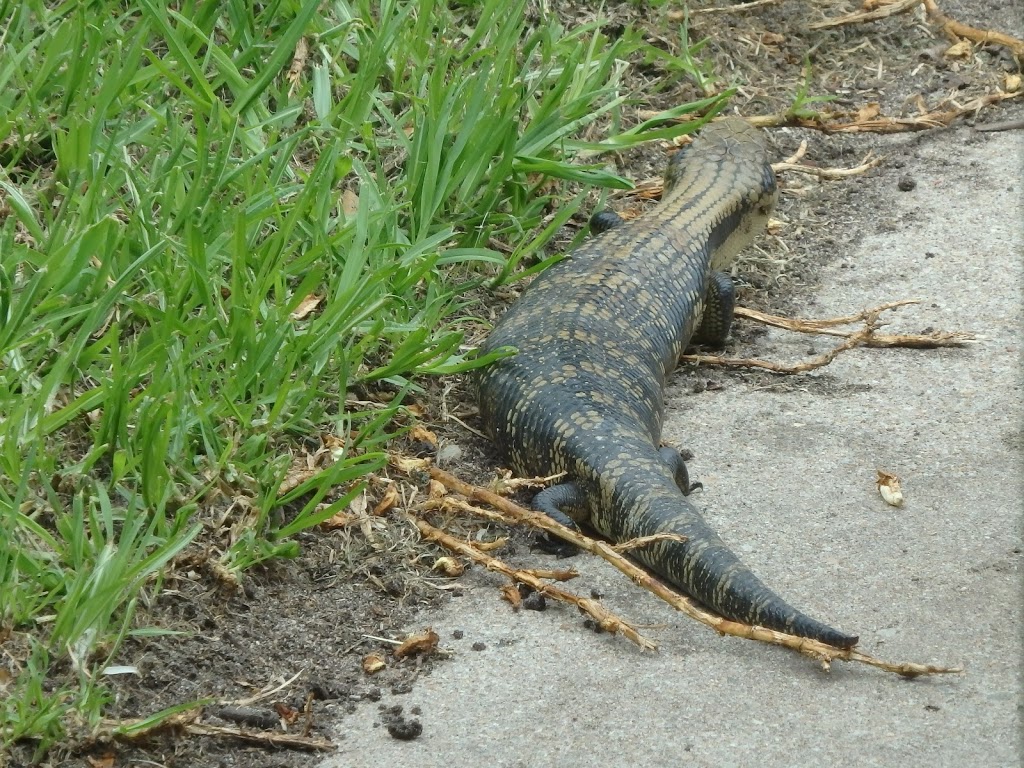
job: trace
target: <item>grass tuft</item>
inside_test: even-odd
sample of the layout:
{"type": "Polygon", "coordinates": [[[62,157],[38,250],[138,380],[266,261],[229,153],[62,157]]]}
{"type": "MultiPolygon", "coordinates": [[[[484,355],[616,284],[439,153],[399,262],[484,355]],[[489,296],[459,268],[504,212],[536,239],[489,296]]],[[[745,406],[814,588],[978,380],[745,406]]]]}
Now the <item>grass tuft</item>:
{"type": "MultiPolygon", "coordinates": [[[[517,279],[546,265],[545,247],[585,201],[579,186],[628,187],[596,154],[680,135],[695,127],[674,118],[716,111],[727,92],[680,107],[630,129],[615,131],[628,98],[622,80],[629,58],[649,53],[638,33],[604,34],[600,20],[574,28],[530,20],[526,0],[455,5],[399,0],[274,0],[266,4],[103,0],[0,3],[0,282],[0,634],[11,642],[9,679],[0,695],[0,747],[31,739],[43,755],[74,722],[95,728],[108,702],[101,675],[130,633],[153,634],[134,615],[138,603],[156,596],[175,558],[201,536],[227,574],[299,551],[294,536],[345,508],[361,490],[362,477],[383,466],[403,397],[421,376],[457,373],[488,362],[467,355],[455,315],[473,286],[517,279]],[[330,448],[331,460],[295,485],[288,478],[309,440],[330,448]],[[395,393],[371,410],[352,389],[395,393]],[[540,255],[539,266],[523,271],[523,260],[540,255]]],[[[696,68],[689,48],[676,67],[696,68]]]]}

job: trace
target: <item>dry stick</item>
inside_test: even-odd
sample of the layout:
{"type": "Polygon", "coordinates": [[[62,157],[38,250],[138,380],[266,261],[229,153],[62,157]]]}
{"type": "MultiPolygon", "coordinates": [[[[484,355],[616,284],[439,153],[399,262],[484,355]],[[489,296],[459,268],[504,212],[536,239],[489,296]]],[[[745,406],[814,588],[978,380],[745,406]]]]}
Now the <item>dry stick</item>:
{"type": "MultiPolygon", "coordinates": [[[[849,337],[853,332],[834,328],[834,326],[865,322],[880,312],[908,305],[921,303],[919,299],[911,299],[891,302],[863,311],[855,315],[837,318],[815,319],[788,318],[769,314],[743,307],[736,307],[734,314],[768,325],[796,332],[803,333],[849,337]]],[[[961,346],[975,339],[974,334],[963,332],[934,331],[924,334],[873,334],[864,346],[874,347],[896,347],[931,348],[961,346]]]]}
{"type": "Polygon", "coordinates": [[[303,668],[288,679],[277,685],[271,688],[266,688],[246,698],[230,701],[221,701],[222,705],[242,707],[246,707],[273,696],[283,690],[300,677],[306,670],[303,668]]]}
{"type": "MultiPolygon", "coordinates": [[[[729,6],[725,6],[696,9],[690,9],[688,14],[693,15],[715,13],[734,13],[749,10],[758,7],[779,2],[779,0],[753,0],[752,2],[740,3],[729,6]]],[[[669,12],[669,20],[674,21],[682,20],[685,16],[685,14],[669,12]]]]}
{"type": "Polygon", "coordinates": [[[908,10],[921,4],[922,0],[898,0],[898,1],[870,11],[859,11],[840,17],[820,21],[808,25],[809,29],[822,29],[851,24],[877,20],[908,10]]]}
{"type": "MultiPolygon", "coordinates": [[[[568,581],[579,577],[579,573],[575,568],[565,569],[539,569],[531,568],[529,569],[520,569],[525,573],[529,574],[538,579],[543,579],[555,581],[568,581]]],[[[478,544],[474,543],[474,548],[478,547],[478,544]]]]}
{"type": "Polygon", "coordinates": [[[143,727],[139,727],[146,719],[102,720],[100,726],[101,734],[122,741],[132,741],[148,737],[155,733],[167,730],[183,730],[190,735],[226,737],[267,746],[282,747],[311,751],[331,751],[336,748],[333,743],[324,739],[307,737],[275,731],[253,731],[205,724],[191,721],[199,714],[198,710],[190,710],[158,721],[143,727]],[[138,728],[128,733],[122,731],[126,728],[138,728]]]}
{"type": "MultiPolygon", "coordinates": [[[[527,523],[534,527],[550,531],[584,551],[609,560],[621,570],[633,568],[632,564],[620,556],[618,552],[666,540],[685,542],[687,537],[671,533],[661,533],[629,540],[617,545],[612,545],[596,541],[575,530],[560,525],[544,514],[516,507],[523,515],[516,523],[527,523]]],[[[420,509],[446,508],[464,511],[498,522],[509,523],[508,517],[500,512],[490,512],[478,508],[460,499],[448,497],[441,501],[430,501],[421,505],[420,509]]],[[[489,489],[467,486],[486,494],[488,499],[501,499],[505,498],[489,489]]],[[[495,506],[492,502],[481,497],[480,500],[495,506]]],[[[430,473],[436,471],[432,466],[430,473]]],[[[442,484],[448,484],[442,479],[442,484]]]]}
{"type": "MultiPolygon", "coordinates": [[[[889,663],[853,649],[839,649],[817,641],[724,619],[697,608],[692,601],[674,591],[639,567],[615,553],[610,545],[592,540],[577,532],[560,525],[546,516],[526,509],[485,489],[469,484],[438,468],[430,467],[431,477],[471,500],[489,504],[507,516],[506,522],[528,523],[599,555],[625,574],[635,583],[651,592],[677,610],[723,634],[790,648],[818,660],[826,670],[832,661],[853,661],[866,664],[910,678],[930,674],[963,672],[962,668],[910,663],[889,663]]],[[[495,514],[464,504],[458,507],[493,520],[495,514]]]]}
{"type": "MultiPolygon", "coordinates": [[[[100,724],[101,733],[99,738],[111,738],[123,741],[132,741],[148,737],[152,733],[175,729],[183,730],[191,735],[227,737],[264,745],[312,751],[330,751],[336,748],[332,742],[306,735],[301,736],[274,730],[247,730],[200,723],[195,720],[202,715],[202,707],[187,710],[140,727],[148,718],[116,720],[104,719],[100,724]]],[[[255,695],[247,698],[225,703],[217,714],[225,719],[255,723],[251,718],[255,713],[252,709],[244,713],[241,708],[271,696],[287,687],[301,675],[301,671],[274,688],[261,691],[255,695]]]]}
{"type": "Polygon", "coordinates": [[[308,751],[332,751],[337,748],[333,743],[325,739],[307,737],[280,732],[260,732],[196,723],[184,727],[187,732],[194,735],[216,736],[239,739],[239,740],[268,746],[283,747],[308,751]]]}
{"type": "Polygon", "coordinates": [[[313,727],[313,703],[316,698],[315,692],[310,690],[307,694],[303,710],[305,717],[304,725],[301,736],[308,739],[313,727]]]}
{"type": "Polygon", "coordinates": [[[500,493],[511,493],[523,487],[530,488],[542,488],[565,476],[566,472],[560,472],[547,477],[535,478],[513,478],[510,473],[505,477],[496,478],[493,484],[493,490],[500,493]]]}
{"type": "Polygon", "coordinates": [[[984,107],[1021,96],[1024,90],[1012,92],[998,92],[978,97],[963,105],[956,105],[950,110],[936,110],[917,117],[899,118],[877,117],[849,122],[838,121],[855,113],[822,113],[821,118],[798,118],[786,112],[746,118],[753,126],[762,128],[792,126],[823,131],[827,133],[879,133],[884,134],[921,131],[950,125],[957,118],[977,112],[984,107]]]}
{"type": "Polygon", "coordinates": [[[491,570],[502,574],[513,581],[526,584],[538,592],[559,601],[574,605],[595,620],[602,629],[612,634],[620,633],[644,650],[657,650],[657,645],[642,635],[634,626],[614,615],[595,600],[581,597],[547,583],[538,578],[531,571],[514,569],[499,560],[479,551],[470,543],[454,537],[435,527],[419,517],[410,517],[424,537],[491,570]]]}
{"type": "Polygon", "coordinates": [[[921,299],[904,299],[890,302],[846,316],[821,319],[797,319],[771,315],[739,306],[735,310],[735,314],[788,330],[801,331],[808,329],[813,329],[808,332],[824,332],[826,328],[843,325],[849,325],[866,321],[869,317],[877,315],[884,311],[920,303],[921,299]]]}
{"type": "Polygon", "coordinates": [[[1004,121],[1000,121],[988,123],[974,124],[974,130],[984,132],[992,132],[1024,129],[1024,118],[1018,118],[1004,121]]]}
{"type": "Polygon", "coordinates": [[[934,348],[948,346],[960,346],[974,338],[973,334],[937,331],[927,334],[877,334],[878,319],[881,312],[909,304],[918,303],[918,300],[904,300],[885,304],[848,317],[819,320],[790,319],[758,312],[744,308],[737,308],[734,313],[766,324],[801,333],[828,335],[843,337],[844,341],[831,350],[799,363],[785,364],[751,358],[731,358],[718,355],[681,355],[681,361],[710,365],[755,368],[782,374],[794,374],[803,373],[829,365],[840,353],[859,346],[878,348],[890,347],[934,348]],[[864,321],[865,327],[856,331],[835,330],[832,326],[855,323],[864,321]]]}
{"type": "Polygon", "coordinates": [[[1024,58],[1024,42],[1008,35],[995,31],[983,30],[955,21],[941,12],[934,0],[923,0],[927,15],[930,21],[939,26],[947,35],[966,38],[977,43],[991,43],[1009,48],[1014,55],[1019,58],[1024,58]]]}
{"type": "Polygon", "coordinates": [[[962,105],[953,102],[953,108],[945,111],[935,110],[924,117],[947,127],[956,119],[963,116],[978,112],[984,107],[1007,100],[1017,98],[1024,94],[1024,89],[1013,92],[998,92],[978,97],[962,105]]]}
{"type": "Polygon", "coordinates": [[[882,161],[881,157],[870,159],[867,156],[861,165],[851,168],[821,168],[788,162],[773,163],[772,168],[777,173],[786,171],[803,173],[809,175],[813,175],[823,179],[839,179],[861,174],[874,167],[878,166],[882,161]]]}
{"type": "Polygon", "coordinates": [[[818,112],[819,117],[809,118],[797,117],[787,112],[748,118],[748,122],[758,128],[781,127],[790,126],[818,130],[827,133],[858,132],[889,133],[908,132],[941,127],[943,123],[926,115],[915,118],[893,118],[881,117],[851,122],[838,122],[843,118],[848,117],[854,113],[818,112]]]}
{"type": "Polygon", "coordinates": [[[805,156],[808,148],[808,143],[806,139],[802,139],[797,149],[794,154],[782,161],[785,164],[798,164],[801,159],[805,156]]]}
{"type": "Polygon", "coordinates": [[[908,10],[923,4],[929,21],[948,35],[955,38],[966,38],[974,42],[984,44],[989,43],[1007,47],[1017,58],[1024,58],[1024,41],[1000,32],[979,29],[956,21],[942,13],[934,0],[900,0],[874,10],[865,12],[857,12],[840,17],[809,24],[809,29],[822,29],[880,19],[908,10]]]}
{"type": "Polygon", "coordinates": [[[713,355],[688,354],[680,356],[680,361],[696,363],[702,365],[713,365],[762,369],[779,374],[794,374],[805,373],[828,365],[842,352],[864,344],[870,337],[872,330],[868,328],[856,332],[831,350],[799,363],[787,364],[753,358],[737,358],[713,355]]]}

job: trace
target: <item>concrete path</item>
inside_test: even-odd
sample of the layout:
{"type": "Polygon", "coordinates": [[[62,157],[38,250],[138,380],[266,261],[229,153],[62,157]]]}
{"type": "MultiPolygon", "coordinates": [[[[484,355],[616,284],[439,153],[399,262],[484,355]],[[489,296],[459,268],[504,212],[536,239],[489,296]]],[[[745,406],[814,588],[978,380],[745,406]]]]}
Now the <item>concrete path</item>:
{"type": "MultiPolygon", "coordinates": [[[[409,743],[390,738],[373,703],[344,718],[335,736],[340,749],[324,767],[465,766],[524,768],[595,766],[1018,766],[1021,761],[1021,623],[1022,398],[1021,381],[1023,132],[995,134],[977,142],[967,127],[925,138],[906,162],[918,185],[910,192],[898,192],[892,175],[864,179],[891,230],[868,235],[855,249],[839,244],[840,259],[821,274],[822,290],[805,296],[806,315],[844,315],[887,300],[920,296],[926,303],[898,312],[891,328],[914,332],[929,327],[978,331],[985,338],[966,350],[871,350],[846,353],[812,379],[791,379],[759,388],[735,382],[723,391],[692,394],[692,382],[676,380],[665,438],[697,453],[690,470],[705,486],[695,498],[712,524],[767,584],[812,615],[859,634],[862,648],[883,658],[966,665],[963,676],[908,681],[859,665],[839,664],[826,673],[806,659],[780,649],[717,636],[642,593],[602,563],[578,556],[576,590],[598,589],[610,608],[644,626],[660,645],[659,654],[641,654],[624,639],[590,633],[574,609],[514,613],[498,597],[499,578],[478,572],[466,577],[467,593],[439,613],[421,616],[414,629],[432,625],[455,657],[421,678],[410,694],[383,698],[422,722],[423,734],[409,743]],[[878,467],[901,476],[907,503],[899,510],[883,504],[874,486],[878,467]]],[[[763,356],[792,360],[826,343],[774,332],[764,344],[763,356]]]]}

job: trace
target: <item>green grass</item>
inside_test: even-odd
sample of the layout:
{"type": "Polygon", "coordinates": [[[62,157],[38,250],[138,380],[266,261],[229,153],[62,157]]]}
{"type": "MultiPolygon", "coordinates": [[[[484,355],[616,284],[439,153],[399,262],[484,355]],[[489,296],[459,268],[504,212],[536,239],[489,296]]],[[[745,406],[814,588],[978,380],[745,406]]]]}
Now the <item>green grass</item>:
{"type": "Polygon", "coordinates": [[[480,364],[462,347],[468,288],[519,278],[547,264],[545,247],[580,206],[587,187],[623,188],[598,154],[693,130],[669,118],[719,108],[721,96],[690,104],[628,130],[619,129],[619,109],[630,96],[621,82],[630,55],[652,55],[637,33],[607,39],[596,24],[566,30],[553,21],[531,28],[522,1],[465,3],[272,0],[256,12],[248,1],[206,2],[0,0],[0,344],[0,632],[6,639],[11,679],[0,691],[0,749],[28,739],[44,754],[73,723],[95,726],[108,702],[102,674],[129,635],[152,633],[135,617],[136,604],[159,591],[167,564],[199,537],[215,542],[223,569],[238,573],[269,558],[296,555],[294,535],[333,514],[360,492],[360,478],[383,465],[403,396],[423,376],[456,373],[480,364]],[[278,492],[304,439],[331,438],[336,461],[294,489],[278,492]],[[397,394],[385,408],[364,410],[349,391],[384,386],[397,394]],[[238,512],[224,531],[213,523],[233,502],[238,512]],[[314,313],[294,313],[311,294],[320,299],[314,313]],[[601,140],[579,138],[595,123],[605,131],[601,140]]]}

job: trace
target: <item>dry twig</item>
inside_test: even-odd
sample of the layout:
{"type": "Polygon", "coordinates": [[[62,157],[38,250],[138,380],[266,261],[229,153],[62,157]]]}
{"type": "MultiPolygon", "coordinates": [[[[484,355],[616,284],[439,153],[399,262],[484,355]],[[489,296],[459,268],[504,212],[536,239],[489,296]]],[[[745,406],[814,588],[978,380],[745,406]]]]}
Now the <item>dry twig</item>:
{"type": "Polygon", "coordinates": [[[930,348],[960,346],[974,339],[973,334],[957,332],[933,331],[926,334],[877,334],[880,313],[906,305],[919,303],[919,300],[902,300],[880,305],[851,316],[818,320],[793,319],[768,314],[745,308],[736,308],[735,314],[769,325],[800,333],[827,335],[841,337],[845,340],[831,350],[799,363],[786,364],[750,358],[732,358],[716,355],[681,355],[682,361],[704,364],[756,368],[783,374],[803,373],[828,365],[842,352],[856,347],[887,348],[895,347],[914,348],[930,348]],[[856,331],[840,330],[834,326],[854,324],[863,321],[864,327],[856,331]]]}
{"type": "MultiPolygon", "coordinates": [[[[787,318],[760,312],[752,309],[737,307],[734,314],[769,325],[796,332],[848,337],[853,333],[849,331],[836,329],[835,326],[848,325],[860,322],[868,322],[882,312],[921,302],[917,298],[890,302],[846,317],[818,319],[787,318]]],[[[932,331],[924,334],[873,334],[864,346],[880,348],[899,347],[931,349],[942,347],[961,346],[975,339],[974,334],[963,332],[932,331]]]]}
{"type": "MultiPolygon", "coordinates": [[[[852,661],[869,665],[910,678],[923,675],[962,672],[962,668],[912,663],[891,663],[853,649],[839,649],[817,641],[721,618],[699,608],[689,599],[677,593],[639,567],[619,555],[606,543],[592,540],[578,532],[560,525],[544,515],[526,509],[485,489],[464,482],[442,470],[432,467],[430,471],[431,477],[471,500],[486,503],[498,510],[505,522],[526,523],[558,536],[583,549],[598,554],[630,578],[633,582],[651,592],[679,611],[722,634],[743,638],[790,648],[819,661],[826,670],[833,661],[852,661]]],[[[496,517],[495,513],[463,503],[458,508],[492,519],[496,517]]]]}
{"type": "Polygon", "coordinates": [[[413,522],[425,538],[467,558],[488,569],[502,574],[515,582],[526,584],[538,592],[559,601],[575,605],[580,611],[589,615],[604,630],[612,634],[620,633],[639,646],[643,650],[656,650],[657,645],[645,637],[632,625],[616,616],[595,600],[581,597],[548,583],[536,577],[534,573],[528,570],[514,569],[503,562],[478,550],[470,543],[454,537],[435,527],[419,517],[412,517],[413,522]]]}
{"type": "MultiPolygon", "coordinates": [[[[568,581],[578,577],[579,573],[574,568],[564,569],[547,569],[531,568],[529,569],[521,569],[523,573],[528,574],[538,579],[543,579],[555,581],[568,581]]],[[[479,544],[474,543],[474,547],[479,549],[479,544]]]]}
{"type": "Polygon", "coordinates": [[[289,686],[299,678],[306,671],[305,667],[291,677],[275,686],[265,688],[253,695],[244,698],[231,701],[221,701],[224,706],[246,707],[272,697],[289,686]]]}
{"type": "MultiPolygon", "coordinates": [[[[739,307],[735,308],[735,314],[783,329],[809,333],[826,333],[829,328],[863,322],[871,316],[887,310],[920,303],[920,299],[905,299],[886,303],[873,308],[850,315],[835,318],[815,319],[788,318],[780,316],[771,315],[747,308],[739,307]]],[[[835,335],[848,335],[847,332],[839,331],[835,335]]]]}
{"type": "Polygon", "coordinates": [[[921,4],[922,0],[896,0],[896,1],[871,10],[854,12],[841,17],[827,19],[809,24],[809,29],[823,29],[850,24],[861,23],[885,18],[911,9],[921,4]]]}
{"type": "Polygon", "coordinates": [[[866,328],[854,333],[843,342],[827,352],[799,363],[787,364],[753,358],[736,358],[717,355],[685,354],[680,357],[681,361],[707,365],[754,368],[781,374],[794,374],[805,373],[829,364],[842,352],[864,344],[870,337],[872,329],[866,328]]]}
{"type": "MultiPolygon", "coordinates": [[[[618,545],[612,545],[594,540],[575,530],[560,525],[544,514],[527,510],[509,501],[522,517],[513,521],[517,523],[524,523],[555,534],[582,550],[609,560],[621,570],[633,567],[617,553],[663,540],[685,541],[685,537],[675,534],[665,533],[632,539],[618,545]]],[[[474,489],[475,495],[469,498],[489,504],[501,511],[493,512],[475,507],[463,500],[448,497],[439,502],[427,502],[421,505],[421,509],[445,508],[468,512],[498,522],[509,523],[508,512],[492,500],[505,498],[487,489],[466,485],[465,487],[474,489]]],[[[443,470],[431,467],[432,478],[434,472],[443,473],[443,470]]],[[[444,479],[434,478],[443,484],[449,486],[444,479]]],[[[460,489],[455,489],[464,494],[460,489]]]]}
{"type": "Polygon", "coordinates": [[[332,751],[336,748],[334,744],[326,739],[302,736],[276,731],[251,731],[235,728],[217,726],[201,723],[194,723],[185,727],[186,732],[195,735],[211,736],[232,738],[269,747],[282,747],[306,751],[332,751]]]}
{"type": "Polygon", "coordinates": [[[805,156],[808,149],[808,143],[806,139],[803,139],[795,152],[789,157],[782,161],[783,164],[797,164],[805,156]]]}
{"type": "Polygon", "coordinates": [[[874,167],[878,166],[882,161],[881,157],[871,158],[869,154],[860,165],[850,168],[820,168],[787,161],[772,164],[773,170],[777,173],[786,171],[795,172],[816,176],[820,178],[833,180],[861,174],[874,167]]]}
{"type": "Polygon", "coordinates": [[[856,12],[840,17],[828,19],[810,24],[809,29],[823,29],[875,20],[883,18],[912,9],[923,4],[928,21],[937,26],[953,39],[965,38],[979,44],[993,44],[1007,47],[1017,58],[1024,58],[1024,41],[1000,32],[980,29],[959,22],[950,18],[940,10],[935,0],[895,0],[876,9],[856,12]]]}
{"type": "Polygon", "coordinates": [[[1024,129],[1024,118],[1019,118],[988,123],[981,123],[973,125],[975,130],[983,132],[992,132],[1013,130],[1024,129]]]}
{"type": "Polygon", "coordinates": [[[929,21],[937,25],[948,35],[955,38],[965,38],[980,44],[996,44],[1007,48],[1019,59],[1024,58],[1024,41],[999,32],[979,29],[956,21],[942,13],[934,0],[923,0],[924,5],[929,21]]]}
{"type": "Polygon", "coordinates": [[[93,740],[111,739],[123,741],[132,741],[148,738],[157,733],[169,730],[180,730],[191,735],[231,738],[268,747],[279,747],[309,751],[331,751],[336,748],[333,743],[325,739],[302,736],[276,731],[256,731],[212,725],[197,721],[201,713],[199,708],[183,712],[149,723],[144,719],[131,719],[119,720],[105,719],[101,721],[98,735],[93,740]]]}
{"type": "Polygon", "coordinates": [[[491,489],[502,495],[509,495],[524,487],[529,488],[541,488],[564,476],[564,472],[555,474],[547,477],[533,478],[513,478],[510,472],[503,476],[495,478],[491,485],[491,489]]]}
{"type": "Polygon", "coordinates": [[[746,118],[753,125],[761,128],[791,126],[817,130],[827,133],[873,133],[886,134],[921,131],[950,125],[957,118],[977,113],[984,107],[1021,96],[1024,90],[1012,92],[999,92],[981,96],[961,105],[954,103],[950,109],[935,109],[915,117],[903,117],[897,118],[882,116],[861,118],[858,113],[846,112],[820,112],[817,118],[797,117],[787,112],[746,118]]]}
{"type": "MultiPolygon", "coordinates": [[[[779,0],[752,0],[751,2],[739,3],[727,6],[722,6],[706,8],[694,8],[689,10],[690,15],[718,13],[734,13],[741,12],[762,6],[779,2],[779,0]]],[[[670,13],[668,15],[670,20],[677,21],[681,20],[686,17],[681,13],[670,13]]]]}

